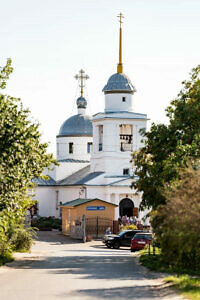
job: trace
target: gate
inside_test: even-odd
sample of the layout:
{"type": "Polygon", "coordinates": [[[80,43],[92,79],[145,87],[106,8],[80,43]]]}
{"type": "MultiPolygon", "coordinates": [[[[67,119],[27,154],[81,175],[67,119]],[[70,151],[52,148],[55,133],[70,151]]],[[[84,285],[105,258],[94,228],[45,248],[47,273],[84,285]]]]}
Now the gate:
{"type": "Polygon", "coordinates": [[[86,221],[86,235],[90,235],[94,237],[102,237],[105,233],[107,228],[110,227],[111,232],[113,232],[113,220],[99,217],[94,217],[96,218],[87,218],[86,221]]]}

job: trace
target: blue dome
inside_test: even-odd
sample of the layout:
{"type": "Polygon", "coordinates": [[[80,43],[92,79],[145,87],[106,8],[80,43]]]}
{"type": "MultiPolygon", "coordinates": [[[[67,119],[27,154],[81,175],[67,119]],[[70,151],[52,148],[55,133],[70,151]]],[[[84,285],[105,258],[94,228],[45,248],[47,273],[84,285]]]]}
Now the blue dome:
{"type": "Polygon", "coordinates": [[[136,91],[130,80],[125,74],[121,73],[115,73],[109,78],[107,83],[103,89],[102,91],[105,92],[105,93],[114,91],[119,92],[133,93],[136,91]]]}
{"type": "Polygon", "coordinates": [[[58,136],[93,136],[92,123],[91,121],[92,117],[87,115],[77,114],[79,115],[75,115],[66,120],[62,125],[59,132],[58,136]]]}

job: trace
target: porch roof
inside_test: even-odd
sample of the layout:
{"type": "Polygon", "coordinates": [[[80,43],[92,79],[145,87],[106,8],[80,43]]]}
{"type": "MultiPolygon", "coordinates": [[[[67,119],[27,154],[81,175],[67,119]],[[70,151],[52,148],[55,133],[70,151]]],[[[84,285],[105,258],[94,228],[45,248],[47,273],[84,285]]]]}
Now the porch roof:
{"type": "Polygon", "coordinates": [[[98,200],[105,203],[112,205],[117,207],[118,205],[115,204],[101,199],[95,198],[91,199],[83,198],[77,198],[77,199],[67,202],[66,202],[59,206],[62,207],[73,207],[81,205],[85,203],[87,203],[93,201],[98,200]]]}

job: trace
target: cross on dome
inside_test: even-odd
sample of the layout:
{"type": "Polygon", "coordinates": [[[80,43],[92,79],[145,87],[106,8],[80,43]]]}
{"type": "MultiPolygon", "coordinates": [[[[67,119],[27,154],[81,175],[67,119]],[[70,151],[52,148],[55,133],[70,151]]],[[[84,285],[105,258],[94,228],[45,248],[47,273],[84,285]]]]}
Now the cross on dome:
{"type": "Polygon", "coordinates": [[[76,80],[79,80],[79,87],[81,88],[80,93],[82,98],[83,96],[83,89],[85,86],[84,84],[85,80],[89,79],[89,77],[86,73],[85,75],[85,72],[82,68],[79,72],[79,74],[76,74],[75,77],[76,80]]]}
{"type": "Polygon", "coordinates": [[[119,18],[120,27],[122,26],[120,25],[124,22],[122,22],[122,18],[124,18],[123,14],[121,12],[117,17],[119,18]]]}

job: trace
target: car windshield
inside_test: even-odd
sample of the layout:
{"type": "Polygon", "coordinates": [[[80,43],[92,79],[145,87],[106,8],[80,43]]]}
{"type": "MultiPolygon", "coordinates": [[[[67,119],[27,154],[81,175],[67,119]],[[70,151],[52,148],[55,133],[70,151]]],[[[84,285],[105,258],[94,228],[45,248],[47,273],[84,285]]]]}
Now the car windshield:
{"type": "Polygon", "coordinates": [[[121,231],[119,234],[120,238],[126,231],[121,231]]]}

